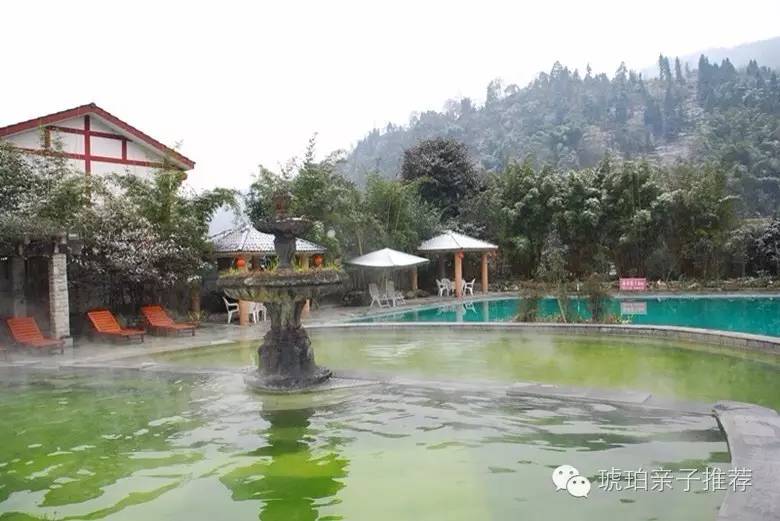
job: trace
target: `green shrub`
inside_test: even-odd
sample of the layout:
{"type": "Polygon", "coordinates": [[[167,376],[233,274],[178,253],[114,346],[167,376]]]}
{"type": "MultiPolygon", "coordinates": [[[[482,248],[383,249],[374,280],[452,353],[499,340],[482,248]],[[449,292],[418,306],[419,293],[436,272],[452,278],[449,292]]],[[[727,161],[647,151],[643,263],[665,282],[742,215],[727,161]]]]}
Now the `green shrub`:
{"type": "Polygon", "coordinates": [[[587,298],[587,305],[592,317],[590,321],[600,323],[604,322],[606,317],[609,299],[609,294],[605,289],[600,276],[594,273],[586,280],[583,288],[587,298]]]}
{"type": "Polygon", "coordinates": [[[537,288],[531,288],[521,293],[518,314],[515,319],[518,322],[536,322],[539,317],[539,306],[544,294],[537,288]]]}

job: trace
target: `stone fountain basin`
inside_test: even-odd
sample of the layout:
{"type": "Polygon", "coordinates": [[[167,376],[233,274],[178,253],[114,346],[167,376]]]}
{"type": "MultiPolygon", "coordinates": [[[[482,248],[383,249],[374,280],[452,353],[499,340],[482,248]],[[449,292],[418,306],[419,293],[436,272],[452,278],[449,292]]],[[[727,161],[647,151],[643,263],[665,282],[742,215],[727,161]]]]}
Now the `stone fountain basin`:
{"type": "Polygon", "coordinates": [[[336,269],[317,269],[306,271],[300,271],[281,269],[273,271],[239,272],[221,276],[218,281],[218,287],[224,291],[229,297],[240,300],[268,303],[276,303],[293,302],[316,298],[338,291],[347,278],[343,271],[336,269]]]}
{"type": "Polygon", "coordinates": [[[312,227],[312,222],[304,218],[294,218],[290,217],[279,220],[261,220],[254,223],[255,226],[260,232],[274,234],[278,233],[297,236],[303,234],[312,227]]]}

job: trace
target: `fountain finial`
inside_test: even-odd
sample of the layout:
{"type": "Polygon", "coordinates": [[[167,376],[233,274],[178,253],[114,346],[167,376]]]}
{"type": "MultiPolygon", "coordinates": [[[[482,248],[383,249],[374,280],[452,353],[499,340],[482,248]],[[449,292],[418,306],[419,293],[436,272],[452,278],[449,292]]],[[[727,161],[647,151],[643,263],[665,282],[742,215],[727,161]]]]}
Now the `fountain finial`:
{"type": "Polygon", "coordinates": [[[292,194],[289,190],[281,189],[275,192],[272,197],[272,201],[274,205],[275,212],[277,219],[283,219],[287,217],[289,208],[293,198],[292,194]]]}
{"type": "Polygon", "coordinates": [[[275,217],[271,219],[263,219],[254,224],[259,231],[274,235],[274,246],[278,261],[278,269],[292,269],[293,262],[296,251],[296,237],[308,231],[312,225],[311,221],[304,218],[289,217],[288,213],[290,204],[294,198],[288,190],[280,190],[271,195],[275,211],[275,217]]]}

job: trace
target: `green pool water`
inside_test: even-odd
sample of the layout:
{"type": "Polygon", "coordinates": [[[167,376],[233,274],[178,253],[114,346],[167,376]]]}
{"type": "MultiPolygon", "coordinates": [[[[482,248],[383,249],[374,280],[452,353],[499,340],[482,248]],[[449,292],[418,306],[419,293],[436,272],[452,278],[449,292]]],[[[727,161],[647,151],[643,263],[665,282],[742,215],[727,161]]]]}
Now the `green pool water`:
{"type": "MultiPolygon", "coordinates": [[[[737,353],[733,350],[686,343],[671,343],[637,339],[531,334],[517,330],[499,331],[463,331],[438,327],[404,327],[376,330],[365,328],[312,329],[310,333],[318,362],[335,370],[362,370],[431,378],[468,380],[530,381],[602,388],[616,388],[648,391],[664,397],[713,401],[728,399],[751,402],[780,409],[780,357],[750,353],[737,353]]],[[[179,364],[203,368],[255,366],[257,343],[243,343],[156,356],[152,360],[165,364],[179,364]]]]}
{"type": "Polygon", "coordinates": [[[481,392],[455,393],[412,387],[375,386],[329,394],[270,399],[247,392],[239,375],[184,377],[135,373],[67,372],[13,373],[0,370],[0,518],[4,520],[252,520],[275,521],[352,520],[490,520],[533,519],[709,521],[714,518],[724,492],[705,492],[699,482],[687,493],[679,480],[662,492],[606,491],[597,487],[600,469],[668,469],[678,479],[687,474],[680,469],[728,468],[727,446],[712,417],[537,399],[511,399],[500,393],[481,392]],[[552,469],[563,464],[573,465],[594,482],[588,499],[577,499],[555,490],[551,481],[552,469]]]}
{"type": "MultiPolygon", "coordinates": [[[[635,324],[670,325],[733,331],[774,336],[780,336],[780,297],[657,297],[612,299],[609,304],[609,312],[635,324]]],[[[384,314],[380,316],[357,320],[361,322],[497,322],[514,320],[518,312],[519,298],[506,298],[462,303],[453,302],[449,304],[421,309],[384,314]]],[[[560,313],[556,299],[548,298],[541,301],[540,314],[544,317],[552,317],[560,313]]],[[[575,311],[583,318],[590,319],[585,299],[574,298],[571,303],[575,311]]]]}

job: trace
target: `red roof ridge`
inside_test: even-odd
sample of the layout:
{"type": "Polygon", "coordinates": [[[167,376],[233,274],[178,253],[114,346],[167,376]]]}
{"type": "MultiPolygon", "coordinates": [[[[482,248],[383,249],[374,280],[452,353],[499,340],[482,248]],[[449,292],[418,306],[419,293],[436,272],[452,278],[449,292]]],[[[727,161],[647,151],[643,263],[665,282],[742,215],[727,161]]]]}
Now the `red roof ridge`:
{"type": "Polygon", "coordinates": [[[134,136],[166,156],[190,169],[195,167],[195,162],[182,154],[158,141],[147,134],[120,119],[92,102],[87,104],[20,122],[0,128],[0,138],[35,128],[53,124],[64,119],[86,115],[92,113],[106,120],[129,134],[134,136]]]}

